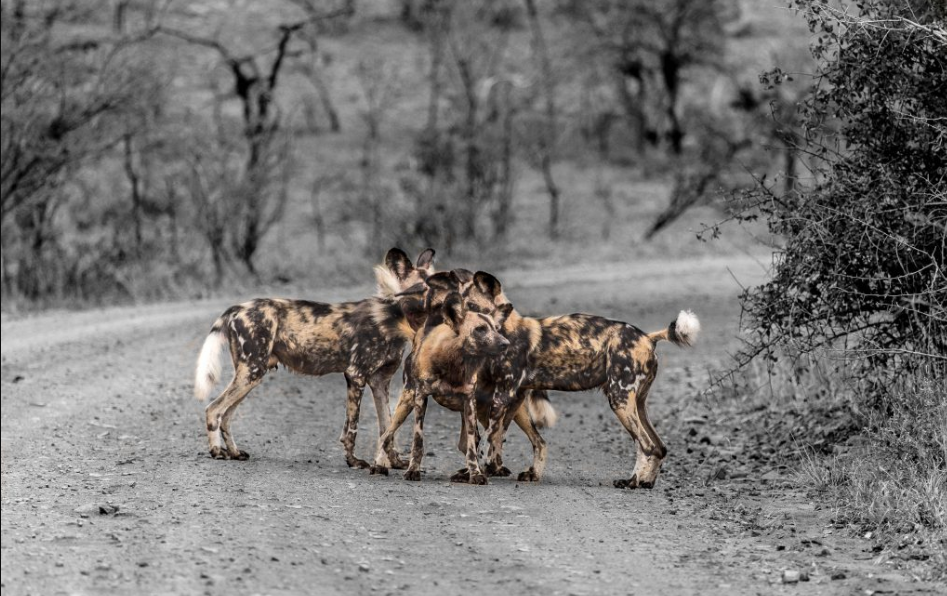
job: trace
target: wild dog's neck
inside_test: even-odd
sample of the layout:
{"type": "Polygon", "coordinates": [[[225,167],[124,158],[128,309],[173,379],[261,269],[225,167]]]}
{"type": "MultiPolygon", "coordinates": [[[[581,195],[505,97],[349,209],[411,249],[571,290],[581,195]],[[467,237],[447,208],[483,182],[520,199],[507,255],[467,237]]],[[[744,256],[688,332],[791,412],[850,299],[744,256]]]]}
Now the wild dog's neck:
{"type": "Polygon", "coordinates": [[[385,297],[374,297],[369,299],[371,303],[372,317],[379,329],[386,339],[394,341],[398,340],[409,341],[414,337],[415,331],[408,314],[397,299],[385,297]]]}
{"type": "Polygon", "coordinates": [[[504,322],[503,329],[506,330],[513,330],[519,327],[522,323],[525,317],[521,316],[515,308],[509,313],[509,314],[504,322]]]}
{"type": "Polygon", "coordinates": [[[525,330],[528,334],[529,342],[529,347],[532,351],[539,342],[542,334],[541,324],[538,319],[531,317],[525,317],[521,315],[514,309],[509,314],[504,322],[502,329],[504,335],[508,337],[512,337],[525,330]]]}

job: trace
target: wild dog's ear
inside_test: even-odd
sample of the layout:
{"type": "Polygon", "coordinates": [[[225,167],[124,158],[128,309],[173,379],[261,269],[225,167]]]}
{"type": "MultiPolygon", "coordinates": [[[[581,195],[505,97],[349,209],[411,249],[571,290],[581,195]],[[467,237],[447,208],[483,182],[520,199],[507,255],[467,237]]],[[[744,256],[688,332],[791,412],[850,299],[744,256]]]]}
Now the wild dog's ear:
{"type": "Polygon", "coordinates": [[[455,332],[459,332],[466,316],[466,309],[462,298],[459,293],[453,292],[447,296],[442,308],[445,321],[455,332]]]}
{"type": "Polygon", "coordinates": [[[454,291],[458,290],[459,284],[457,277],[453,271],[442,271],[429,276],[424,283],[432,289],[454,291]]]}
{"type": "Polygon", "coordinates": [[[486,294],[495,298],[499,296],[502,292],[502,287],[499,281],[491,274],[483,271],[479,271],[474,275],[473,282],[474,286],[486,294]]]}
{"type": "Polygon", "coordinates": [[[425,282],[419,282],[395,294],[396,297],[403,297],[423,294],[427,291],[428,287],[425,282]]]}
{"type": "Polygon", "coordinates": [[[416,269],[423,270],[429,275],[434,274],[434,266],[435,250],[432,248],[428,248],[421,252],[416,261],[416,269]]]}
{"type": "Polygon", "coordinates": [[[461,285],[466,285],[471,283],[474,277],[474,273],[466,269],[460,268],[452,270],[456,276],[458,281],[461,285]]]}
{"type": "Polygon", "coordinates": [[[508,302],[498,306],[494,319],[498,328],[503,326],[505,322],[514,309],[513,304],[508,302]]]}
{"type": "Polygon", "coordinates": [[[392,248],[387,253],[385,259],[385,266],[400,280],[404,280],[414,268],[410,260],[405,252],[398,248],[392,248]]]}

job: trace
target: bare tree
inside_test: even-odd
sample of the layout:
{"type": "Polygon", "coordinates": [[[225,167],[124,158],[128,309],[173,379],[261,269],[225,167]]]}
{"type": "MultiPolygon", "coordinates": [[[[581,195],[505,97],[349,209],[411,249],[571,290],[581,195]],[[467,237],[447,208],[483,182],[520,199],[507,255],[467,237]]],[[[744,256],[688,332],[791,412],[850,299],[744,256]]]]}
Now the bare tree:
{"type": "Polygon", "coordinates": [[[360,202],[367,207],[371,217],[370,243],[367,248],[373,254],[378,252],[385,243],[384,237],[385,225],[385,202],[388,196],[380,181],[383,168],[380,149],[382,127],[388,114],[397,103],[399,72],[381,58],[360,61],[356,71],[356,76],[359,82],[362,96],[362,107],[360,114],[365,125],[360,166],[361,176],[360,202]]]}
{"type": "Polygon", "coordinates": [[[235,221],[236,229],[230,240],[234,253],[251,274],[257,275],[253,260],[261,239],[277,219],[285,201],[285,189],[274,187],[273,183],[280,176],[274,172],[281,166],[280,158],[286,158],[286,153],[279,145],[281,121],[278,108],[274,102],[275,93],[287,60],[311,53],[315,47],[312,41],[300,48],[292,47],[292,42],[297,35],[317,21],[349,16],[353,9],[349,3],[340,8],[324,13],[317,12],[309,3],[302,3],[307,9],[304,19],[277,25],[275,33],[275,46],[256,53],[240,53],[228,47],[216,38],[202,36],[166,26],[159,30],[165,34],[215,51],[232,76],[232,93],[242,104],[243,130],[246,152],[245,167],[241,177],[245,186],[233,195],[229,216],[235,221]]]}
{"type": "Polygon", "coordinates": [[[456,214],[460,220],[460,235],[467,239],[477,239],[477,223],[482,207],[494,199],[498,181],[497,162],[491,148],[485,146],[490,128],[482,126],[489,116],[495,125],[497,110],[491,110],[490,102],[495,99],[495,83],[501,79],[500,70],[509,39],[509,29],[495,26],[478,16],[475,2],[454,7],[447,39],[447,45],[452,62],[451,80],[454,85],[453,100],[459,115],[456,125],[461,146],[462,191],[463,203],[456,214]]]}
{"type": "Polygon", "coordinates": [[[544,99],[545,126],[539,142],[540,166],[549,197],[549,210],[548,235],[555,240],[559,233],[560,205],[560,191],[553,177],[557,128],[557,113],[555,95],[555,77],[537,9],[535,0],[524,0],[531,30],[533,54],[539,65],[540,78],[544,99]]]}
{"type": "Polygon", "coordinates": [[[681,154],[687,130],[680,113],[681,91],[686,70],[695,66],[715,69],[719,67],[727,34],[726,25],[737,17],[737,5],[731,0],[599,0],[573,5],[573,12],[591,29],[597,46],[592,53],[609,59],[614,72],[618,97],[625,113],[641,142],[656,142],[663,137],[673,154],[681,154]]]}
{"type": "Polygon", "coordinates": [[[0,130],[0,220],[3,226],[4,265],[17,271],[16,275],[5,275],[5,291],[20,293],[32,298],[59,290],[65,280],[56,277],[47,259],[62,259],[58,245],[61,236],[54,231],[54,216],[62,207],[68,195],[64,186],[73,172],[110,152],[123,137],[120,122],[144,97],[157,91],[141,76],[146,60],[130,51],[153,34],[149,29],[118,37],[97,32],[61,38],[52,34],[53,28],[83,19],[84,11],[71,5],[29,5],[17,1],[8,14],[5,4],[2,25],[2,66],[0,70],[0,130]]]}

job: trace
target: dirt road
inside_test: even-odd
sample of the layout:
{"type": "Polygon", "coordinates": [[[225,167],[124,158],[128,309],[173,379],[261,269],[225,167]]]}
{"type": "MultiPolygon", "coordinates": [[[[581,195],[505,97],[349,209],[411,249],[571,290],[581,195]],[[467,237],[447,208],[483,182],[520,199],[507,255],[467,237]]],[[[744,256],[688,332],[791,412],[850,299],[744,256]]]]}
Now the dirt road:
{"type": "MultiPolygon", "coordinates": [[[[665,326],[683,306],[697,311],[705,332],[692,352],[661,345],[661,371],[650,398],[652,415],[671,452],[655,490],[619,491],[611,480],[631,475],[634,447],[600,394],[553,394],[561,423],[544,432],[551,448],[546,480],[538,486],[497,478],[487,487],[451,485],[446,478],[463,463],[454,447],[457,416],[433,405],[429,408],[425,476],[420,484],[346,469],[337,439],[343,420],[344,381],[338,376],[315,379],[277,372],[243,404],[234,425],[237,442],[252,455],[250,461],[214,461],[207,456],[201,405],[190,394],[195,354],[212,320],[229,303],[221,301],[51,314],[2,322],[2,594],[254,594],[419,594],[484,593],[544,594],[855,594],[880,590],[930,594],[936,589],[878,563],[870,541],[849,538],[831,525],[831,516],[784,481],[792,471],[755,467],[740,450],[740,430],[714,414],[711,400],[699,396],[711,366],[725,358],[737,328],[736,284],[727,268],[744,283],[758,280],[761,270],[752,258],[506,273],[507,292],[522,311],[548,313],[583,310],[620,318],[650,330],[665,326]],[[785,569],[808,576],[808,582],[782,584],[785,569]]],[[[364,400],[358,448],[364,458],[373,453],[375,426],[371,399],[364,400]]],[[[505,452],[514,472],[528,466],[528,442],[514,429],[505,452]]],[[[309,298],[324,300],[356,299],[368,290],[315,291],[309,298]]]]}

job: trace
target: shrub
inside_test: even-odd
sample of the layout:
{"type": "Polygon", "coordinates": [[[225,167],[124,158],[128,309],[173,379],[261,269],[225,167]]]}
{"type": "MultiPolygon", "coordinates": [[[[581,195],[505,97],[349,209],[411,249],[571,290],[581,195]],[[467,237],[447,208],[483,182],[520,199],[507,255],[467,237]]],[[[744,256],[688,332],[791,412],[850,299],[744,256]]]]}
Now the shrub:
{"type": "MultiPolygon", "coordinates": [[[[947,241],[947,97],[947,31],[937,23],[935,8],[904,16],[904,5],[876,0],[856,2],[857,18],[820,0],[797,0],[794,4],[803,12],[816,39],[811,49],[820,64],[811,92],[799,108],[805,134],[797,151],[813,166],[812,182],[778,196],[767,182],[735,199],[748,218],[763,215],[772,233],[783,239],[770,283],[746,290],[741,300],[752,332],[740,362],[783,348],[796,355],[818,349],[844,349],[854,370],[877,391],[902,375],[920,373],[942,378],[947,374],[947,277],[944,270],[947,241]]],[[[778,85],[789,76],[777,70],[761,76],[765,84],[778,85]]]]}

